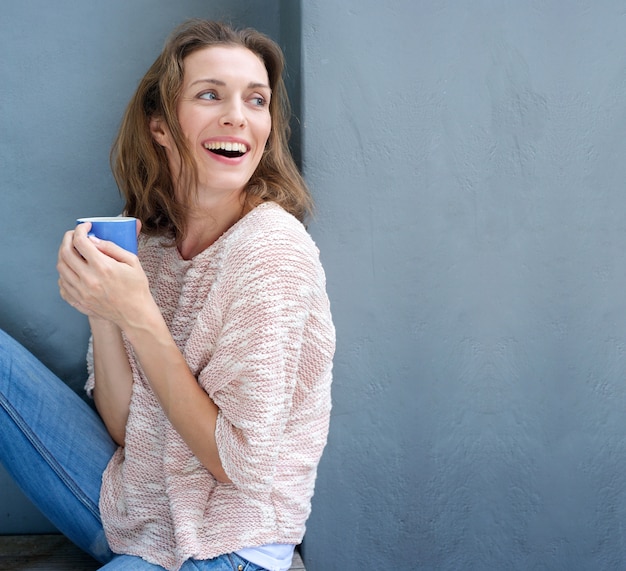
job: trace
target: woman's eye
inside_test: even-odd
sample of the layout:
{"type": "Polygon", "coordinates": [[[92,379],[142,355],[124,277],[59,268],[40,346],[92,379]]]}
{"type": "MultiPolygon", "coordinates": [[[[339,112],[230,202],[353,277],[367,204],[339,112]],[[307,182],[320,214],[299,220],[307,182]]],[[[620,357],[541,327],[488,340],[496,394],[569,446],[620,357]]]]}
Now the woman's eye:
{"type": "Polygon", "coordinates": [[[256,96],[251,99],[252,104],[256,106],[260,106],[261,107],[266,105],[267,103],[265,98],[260,96],[256,96]]]}
{"type": "Polygon", "coordinates": [[[199,96],[200,99],[209,100],[213,100],[217,99],[217,96],[215,92],[211,91],[209,92],[201,93],[199,96]]]}

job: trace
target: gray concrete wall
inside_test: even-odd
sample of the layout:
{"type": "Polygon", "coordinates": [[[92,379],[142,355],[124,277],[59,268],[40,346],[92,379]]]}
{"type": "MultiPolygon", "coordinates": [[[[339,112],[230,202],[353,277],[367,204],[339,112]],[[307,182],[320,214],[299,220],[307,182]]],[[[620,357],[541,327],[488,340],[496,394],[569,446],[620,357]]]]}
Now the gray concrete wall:
{"type": "Polygon", "coordinates": [[[593,570],[625,568],[626,474],[626,64],[626,18],[622,2],[501,1],[309,0],[303,3],[303,159],[306,176],[318,200],[319,216],[311,229],[322,251],[338,334],[331,435],[322,463],[305,545],[307,571],[396,569],[417,570],[593,570]]]}
{"type": "MultiPolygon", "coordinates": [[[[59,298],[57,285],[56,254],[63,232],[72,226],[77,216],[118,214],[121,203],[108,166],[108,153],[125,106],[138,81],[160,51],[165,37],[174,26],[190,16],[223,19],[239,25],[251,25],[279,40],[281,25],[279,0],[236,0],[208,2],[204,0],[108,0],[104,2],[77,0],[10,0],[2,2],[0,22],[0,230],[2,241],[2,269],[0,273],[0,326],[16,337],[76,390],[81,391],[85,375],[84,355],[87,337],[87,321],[59,298]]],[[[0,534],[51,531],[52,527],[18,491],[0,468],[0,534]]]]}
{"type": "MultiPolygon", "coordinates": [[[[470,2],[343,0],[308,0],[302,3],[302,161],[320,211],[310,228],[322,252],[338,333],[333,418],[304,547],[308,571],[375,569],[619,569],[626,565],[622,531],[625,518],[626,301],[625,210],[626,39],[622,6],[615,0],[570,3],[481,0],[470,2]]],[[[0,279],[0,326],[12,333],[78,390],[84,377],[85,321],[58,299],[54,266],[58,240],[77,215],[116,213],[120,205],[108,168],[108,150],[126,100],[172,26],[188,16],[231,17],[277,36],[295,33],[283,16],[300,20],[298,2],[110,0],[106,2],[16,0],[3,3],[0,21],[0,229],[4,246],[0,279]]],[[[52,530],[0,472],[0,534],[52,530]]]]}

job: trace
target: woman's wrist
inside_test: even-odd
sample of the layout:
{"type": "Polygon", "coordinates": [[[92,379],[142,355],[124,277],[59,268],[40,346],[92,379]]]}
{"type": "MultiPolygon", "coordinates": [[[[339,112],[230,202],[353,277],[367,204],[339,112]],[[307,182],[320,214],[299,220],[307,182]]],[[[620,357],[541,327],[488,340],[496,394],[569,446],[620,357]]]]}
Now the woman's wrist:
{"type": "Polygon", "coordinates": [[[124,315],[119,326],[131,343],[135,341],[139,342],[153,336],[159,336],[165,333],[169,334],[169,330],[163,319],[161,312],[152,297],[138,305],[142,308],[129,314],[124,315]]]}
{"type": "Polygon", "coordinates": [[[104,333],[109,332],[119,332],[120,328],[116,324],[109,320],[99,317],[93,316],[89,316],[89,323],[92,333],[100,332],[104,333]]]}

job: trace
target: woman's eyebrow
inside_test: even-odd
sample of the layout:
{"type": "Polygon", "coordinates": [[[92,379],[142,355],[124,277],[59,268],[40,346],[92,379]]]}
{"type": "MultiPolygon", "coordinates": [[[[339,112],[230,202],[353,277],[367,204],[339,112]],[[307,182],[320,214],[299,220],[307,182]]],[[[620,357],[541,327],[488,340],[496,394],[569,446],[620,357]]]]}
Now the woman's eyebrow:
{"type": "MultiPolygon", "coordinates": [[[[227,85],[224,81],[216,79],[210,78],[202,78],[194,81],[190,84],[190,87],[202,83],[207,83],[219,86],[225,86],[227,85]]],[[[263,88],[271,90],[270,86],[264,83],[258,82],[251,82],[248,84],[248,88],[263,88]]]]}
{"type": "Polygon", "coordinates": [[[208,83],[220,86],[224,86],[227,84],[226,83],[220,80],[207,78],[203,78],[194,81],[189,85],[192,86],[201,83],[208,83]]]}
{"type": "Polygon", "coordinates": [[[271,91],[271,89],[269,85],[262,83],[251,82],[248,84],[248,88],[262,88],[267,89],[271,91]]]}

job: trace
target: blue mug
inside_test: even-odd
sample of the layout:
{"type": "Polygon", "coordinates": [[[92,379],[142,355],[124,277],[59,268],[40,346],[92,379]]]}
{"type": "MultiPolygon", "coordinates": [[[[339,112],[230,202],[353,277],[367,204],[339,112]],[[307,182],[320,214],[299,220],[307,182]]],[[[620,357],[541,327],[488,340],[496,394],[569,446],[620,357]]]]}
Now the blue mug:
{"type": "Polygon", "coordinates": [[[87,222],[91,222],[92,226],[88,235],[97,237],[99,239],[113,242],[128,251],[136,255],[137,253],[137,227],[136,218],[119,216],[117,217],[89,217],[77,219],[77,224],[87,222]]]}

